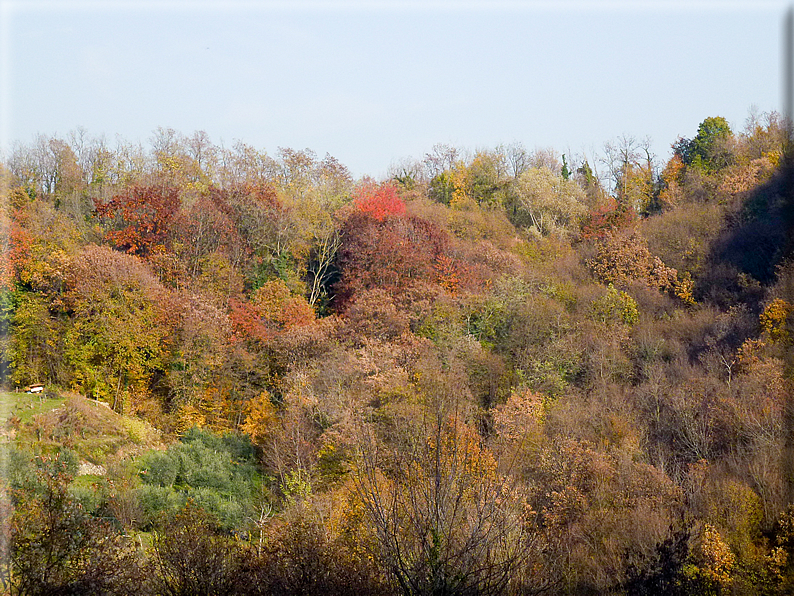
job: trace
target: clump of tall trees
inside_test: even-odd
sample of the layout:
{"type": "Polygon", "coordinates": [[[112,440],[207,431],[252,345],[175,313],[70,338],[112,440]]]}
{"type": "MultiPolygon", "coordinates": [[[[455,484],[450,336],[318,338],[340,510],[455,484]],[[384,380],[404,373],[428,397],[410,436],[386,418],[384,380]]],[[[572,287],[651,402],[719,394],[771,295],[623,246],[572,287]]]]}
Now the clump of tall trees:
{"type": "Polygon", "coordinates": [[[48,418],[11,422],[18,441],[10,450],[4,501],[3,583],[13,594],[136,593],[371,594],[776,594],[791,590],[794,535],[785,476],[785,409],[791,386],[792,319],[791,160],[786,125],[777,114],[752,114],[740,132],[719,117],[705,118],[692,138],[678,138],[666,163],[651,154],[649,142],[624,136],[607,143],[601,156],[565,155],[513,145],[470,153],[440,144],[419,160],[403,160],[384,180],[356,179],[335,158],[283,148],[271,155],[239,142],[230,148],[213,144],[206,134],[157,129],[147,147],[119,141],[113,146],[82,131],[17,146],[1,166],[4,200],[0,214],[6,257],[0,267],[0,315],[5,332],[1,355],[8,388],[42,382],[58,393],[73,392],[107,405],[113,416],[154,426],[164,441],[157,450],[90,450],[84,445],[87,412],[73,402],[58,424],[75,432],[52,434],[48,418]],[[108,475],[88,484],[77,475],[80,462],[104,466],[108,475]]]}

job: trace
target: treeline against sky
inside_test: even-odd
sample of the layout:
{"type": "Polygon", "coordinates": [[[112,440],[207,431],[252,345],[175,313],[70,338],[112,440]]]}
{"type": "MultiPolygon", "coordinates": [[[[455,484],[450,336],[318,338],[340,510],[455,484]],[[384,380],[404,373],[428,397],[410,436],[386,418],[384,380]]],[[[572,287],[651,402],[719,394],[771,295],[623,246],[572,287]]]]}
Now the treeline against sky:
{"type": "Polygon", "coordinates": [[[471,152],[439,145],[424,157],[395,164],[386,180],[353,179],[344,165],[306,150],[279,149],[273,156],[241,143],[226,149],[199,132],[189,136],[158,128],[147,148],[119,141],[114,147],[81,131],[17,146],[3,164],[2,236],[8,245],[0,273],[3,366],[8,389],[44,382],[53,395],[70,396],[60,408],[25,421],[11,417],[8,456],[4,581],[11,593],[492,594],[782,594],[794,586],[794,520],[784,480],[784,409],[792,378],[785,359],[792,343],[791,156],[783,121],[772,113],[750,116],[743,131],[733,131],[722,117],[707,117],[691,137],[675,140],[671,159],[659,163],[646,142],[621,136],[589,159],[515,145],[471,152]],[[138,437],[137,448],[88,447],[90,437],[122,428],[138,437]],[[89,486],[75,475],[80,462],[103,466],[108,473],[89,486]],[[101,421],[80,396],[108,404],[101,421]]]}

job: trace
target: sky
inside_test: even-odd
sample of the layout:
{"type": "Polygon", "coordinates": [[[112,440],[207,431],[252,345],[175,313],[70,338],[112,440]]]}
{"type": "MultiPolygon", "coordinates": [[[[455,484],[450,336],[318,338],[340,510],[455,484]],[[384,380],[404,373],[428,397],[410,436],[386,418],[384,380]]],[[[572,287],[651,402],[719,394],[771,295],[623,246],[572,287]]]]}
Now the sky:
{"type": "Polygon", "coordinates": [[[214,143],[229,146],[240,140],[272,155],[281,147],[312,150],[320,157],[330,153],[357,176],[383,177],[399,160],[420,159],[439,142],[470,151],[518,142],[530,149],[551,147],[561,153],[597,158],[605,143],[623,135],[650,139],[658,159],[665,160],[678,136],[692,137],[705,117],[723,116],[740,132],[753,105],[760,112],[783,109],[783,21],[791,2],[762,0],[752,2],[606,1],[461,0],[457,1],[192,1],[106,0],[98,1],[0,0],[0,148],[7,152],[17,143],[31,143],[37,134],[62,137],[81,126],[92,136],[147,144],[157,127],[172,128],[186,135],[202,129],[214,143]]]}

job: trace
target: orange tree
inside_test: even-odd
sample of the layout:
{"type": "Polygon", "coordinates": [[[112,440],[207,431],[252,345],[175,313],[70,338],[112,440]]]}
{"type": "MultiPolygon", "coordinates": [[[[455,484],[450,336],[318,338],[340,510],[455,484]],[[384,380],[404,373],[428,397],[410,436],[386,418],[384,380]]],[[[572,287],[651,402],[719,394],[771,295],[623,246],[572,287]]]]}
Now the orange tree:
{"type": "Polygon", "coordinates": [[[179,207],[179,197],[176,188],[131,185],[106,203],[99,200],[95,203],[95,215],[110,221],[112,229],[106,234],[106,239],[120,249],[132,254],[146,256],[158,245],[164,241],[168,232],[169,226],[179,207]]]}

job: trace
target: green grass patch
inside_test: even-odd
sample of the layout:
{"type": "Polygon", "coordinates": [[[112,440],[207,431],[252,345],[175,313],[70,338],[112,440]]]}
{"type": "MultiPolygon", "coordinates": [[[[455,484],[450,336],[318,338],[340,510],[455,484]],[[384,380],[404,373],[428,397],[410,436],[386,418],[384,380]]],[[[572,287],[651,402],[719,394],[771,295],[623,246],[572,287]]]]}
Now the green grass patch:
{"type": "Polygon", "coordinates": [[[22,423],[30,423],[34,416],[50,411],[60,406],[67,400],[63,397],[55,398],[46,398],[41,394],[31,394],[20,392],[0,392],[0,423],[4,424],[13,416],[17,416],[22,423]]]}
{"type": "Polygon", "coordinates": [[[24,393],[2,392],[0,396],[0,425],[6,429],[5,437],[14,436],[15,443],[27,446],[42,453],[46,453],[61,447],[67,447],[76,452],[80,460],[105,465],[107,461],[122,453],[132,455],[161,445],[160,433],[143,420],[118,414],[102,403],[71,393],[52,399],[24,393]],[[10,432],[12,426],[16,429],[12,436],[10,432]]]}

